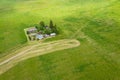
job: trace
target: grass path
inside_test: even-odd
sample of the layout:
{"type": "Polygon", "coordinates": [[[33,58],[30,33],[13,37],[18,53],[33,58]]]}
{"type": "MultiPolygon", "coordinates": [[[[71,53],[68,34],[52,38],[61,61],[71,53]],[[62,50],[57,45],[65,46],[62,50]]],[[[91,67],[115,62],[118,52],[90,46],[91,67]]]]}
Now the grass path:
{"type": "Polygon", "coordinates": [[[27,48],[23,48],[23,50],[22,51],[18,50],[18,53],[13,55],[9,57],[6,58],[8,59],[5,58],[0,61],[0,74],[1,74],[7,71],[11,68],[13,67],[19,62],[29,58],[42,55],[55,51],[66,49],[76,47],[80,45],[79,41],[72,39],[66,39],[62,40],[54,41],[50,42],[37,44],[32,46],[28,46],[27,48]]]}

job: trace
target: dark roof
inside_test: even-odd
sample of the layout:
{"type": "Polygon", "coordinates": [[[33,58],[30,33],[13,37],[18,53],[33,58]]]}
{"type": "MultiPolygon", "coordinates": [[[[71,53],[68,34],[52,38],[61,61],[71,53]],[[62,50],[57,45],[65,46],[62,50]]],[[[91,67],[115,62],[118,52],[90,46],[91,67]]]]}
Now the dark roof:
{"type": "Polygon", "coordinates": [[[37,28],[33,27],[29,28],[26,30],[31,32],[32,31],[37,31],[37,28]]]}

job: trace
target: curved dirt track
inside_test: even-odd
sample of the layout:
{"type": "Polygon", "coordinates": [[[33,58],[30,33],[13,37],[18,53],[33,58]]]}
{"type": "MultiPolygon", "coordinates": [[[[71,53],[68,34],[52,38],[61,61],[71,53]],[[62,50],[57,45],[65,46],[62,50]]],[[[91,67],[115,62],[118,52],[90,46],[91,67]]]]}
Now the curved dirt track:
{"type": "Polygon", "coordinates": [[[5,72],[14,66],[19,62],[26,59],[33,57],[42,55],[52,52],[60,50],[62,50],[70,48],[76,47],[80,45],[79,41],[78,41],[74,39],[63,39],[65,40],[61,40],[44,43],[40,43],[32,46],[30,46],[21,51],[18,50],[17,54],[13,55],[14,56],[8,57],[8,58],[1,61],[0,64],[0,74],[4,73],[5,72]]]}

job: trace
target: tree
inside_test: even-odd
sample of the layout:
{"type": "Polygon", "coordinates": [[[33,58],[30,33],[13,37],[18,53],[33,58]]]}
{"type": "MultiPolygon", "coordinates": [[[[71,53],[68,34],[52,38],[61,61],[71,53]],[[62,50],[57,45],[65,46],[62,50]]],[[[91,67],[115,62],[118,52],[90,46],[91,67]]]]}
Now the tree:
{"type": "Polygon", "coordinates": [[[42,20],[39,24],[39,31],[42,30],[46,29],[45,28],[45,24],[42,20]]]}
{"type": "Polygon", "coordinates": [[[51,19],[50,22],[49,26],[52,30],[54,26],[53,24],[53,21],[51,19]]]}
{"type": "Polygon", "coordinates": [[[57,33],[58,34],[59,33],[57,27],[56,23],[53,27],[52,31],[53,33],[57,33]]]}
{"type": "Polygon", "coordinates": [[[40,27],[39,29],[38,25],[37,25],[34,27],[38,30],[36,31],[40,31],[40,27]]]}
{"type": "Polygon", "coordinates": [[[44,32],[44,34],[50,34],[51,32],[51,30],[45,29],[44,32]]]}
{"type": "Polygon", "coordinates": [[[45,23],[42,21],[41,20],[40,25],[41,27],[45,27],[45,23]]]}

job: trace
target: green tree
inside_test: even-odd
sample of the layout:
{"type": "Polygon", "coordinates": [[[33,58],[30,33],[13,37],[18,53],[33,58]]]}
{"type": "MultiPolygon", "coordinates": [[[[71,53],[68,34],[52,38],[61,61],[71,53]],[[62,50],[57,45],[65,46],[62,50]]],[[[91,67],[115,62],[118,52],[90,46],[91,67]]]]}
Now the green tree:
{"type": "Polygon", "coordinates": [[[41,21],[40,24],[41,27],[45,27],[45,25],[44,21],[41,21]]]}
{"type": "Polygon", "coordinates": [[[45,29],[44,32],[44,34],[50,34],[51,32],[51,30],[47,29],[45,29]]]}
{"type": "Polygon", "coordinates": [[[58,34],[59,33],[57,27],[56,23],[53,27],[52,31],[53,33],[57,33],[58,34]]]}
{"type": "Polygon", "coordinates": [[[50,22],[49,26],[52,30],[54,26],[53,24],[53,21],[51,19],[50,22]]]}
{"type": "Polygon", "coordinates": [[[39,25],[34,26],[36,27],[37,31],[40,31],[40,28],[38,27],[39,25]]]}
{"type": "Polygon", "coordinates": [[[39,24],[39,30],[44,30],[45,28],[45,24],[42,20],[39,24]]]}

